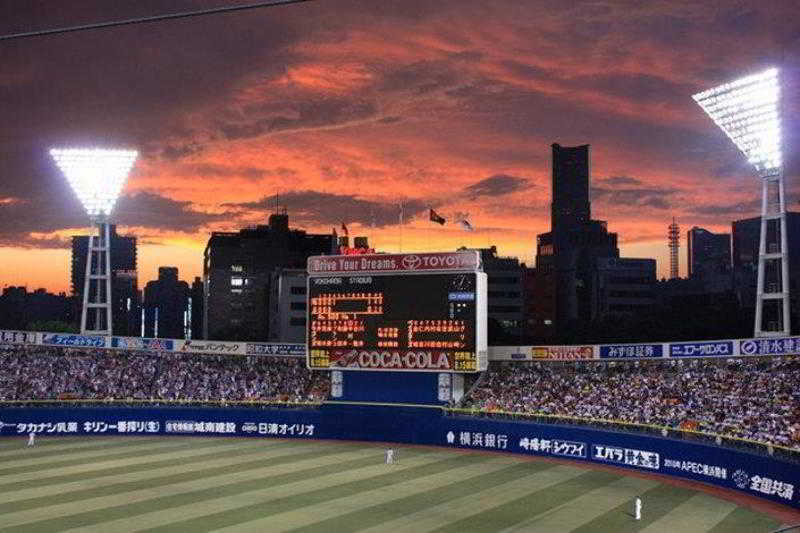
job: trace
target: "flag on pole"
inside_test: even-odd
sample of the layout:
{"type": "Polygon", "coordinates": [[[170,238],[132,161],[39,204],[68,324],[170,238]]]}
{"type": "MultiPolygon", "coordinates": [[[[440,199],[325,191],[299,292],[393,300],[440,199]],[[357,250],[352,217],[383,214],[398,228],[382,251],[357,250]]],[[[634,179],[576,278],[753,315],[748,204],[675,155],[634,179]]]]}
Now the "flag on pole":
{"type": "Polygon", "coordinates": [[[446,219],[443,217],[439,215],[432,209],[430,209],[429,213],[429,217],[430,221],[443,225],[446,223],[446,219]]]}
{"type": "Polygon", "coordinates": [[[473,231],[474,229],[472,225],[465,219],[460,220],[460,227],[466,231],[473,231]]]}
{"type": "Polygon", "coordinates": [[[344,222],[341,224],[341,228],[345,236],[347,236],[349,235],[348,230],[344,222]]]}

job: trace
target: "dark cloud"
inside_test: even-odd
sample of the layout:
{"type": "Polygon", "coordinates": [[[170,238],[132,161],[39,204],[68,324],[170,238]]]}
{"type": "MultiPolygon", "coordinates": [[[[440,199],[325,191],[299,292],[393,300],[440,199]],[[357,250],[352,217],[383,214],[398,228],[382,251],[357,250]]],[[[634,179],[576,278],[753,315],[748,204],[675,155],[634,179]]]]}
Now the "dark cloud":
{"type": "MultiPolygon", "coordinates": [[[[67,229],[88,227],[88,221],[78,201],[71,195],[63,198],[48,196],[39,197],[30,200],[12,199],[0,202],[0,246],[6,246],[44,248],[61,248],[69,245],[69,241],[48,234],[67,229]]],[[[230,213],[214,214],[198,211],[192,207],[191,202],[173,200],[157,194],[145,192],[141,192],[120,197],[114,209],[112,217],[114,222],[122,226],[133,226],[189,233],[193,233],[212,223],[231,219],[230,213]]]]}
{"type": "Polygon", "coordinates": [[[466,187],[465,192],[469,197],[474,198],[485,196],[499,196],[508,194],[529,188],[531,185],[528,179],[504,174],[497,174],[484,179],[466,187]]]}
{"type": "Polygon", "coordinates": [[[263,168],[248,166],[228,166],[211,163],[200,163],[186,166],[185,172],[189,174],[193,174],[204,177],[237,177],[254,180],[259,180],[263,178],[271,176],[290,177],[296,175],[296,171],[285,167],[263,168]]]}
{"type": "Polygon", "coordinates": [[[181,145],[167,145],[160,149],[160,153],[159,155],[168,160],[178,160],[189,156],[201,152],[203,148],[199,143],[193,142],[181,145]]]}
{"type": "Polygon", "coordinates": [[[613,176],[606,178],[601,178],[596,180],[599,184],[610,186],[608,187],[625,186],[638,186],[642,184],[642,183],[639,179],[627,176],[613,176]]]}
{"type": "Polygon", "coordinates": [[[693,206],[688,210],[695,215],[725,219],[742,218],[760,215],[761,203],[761,199],[755,198],[754,199],[736,203],[722,203],[693,206]]]}
{"type": "Polygon", "coordinates": [[[131,195],[121,196],[114,210],[114,220],[121,225],[136,226],[188,233],[193,233],[212,223],[231,219],[231,213],[216,214],[199,211],[193,208],[191,202],[185,201],[177,201],[157,194],[146,192],[139,192],[131,195]]]}
{"type": "Polygon", "coordinates": [[[309,100],[295,100],[290,103],[290,110],[286,110],[286,106],[282,104],[272,114],[269,105],[260,111],[266,115],[261,118],[222,122],[217,126],[225,139],[233,140],[257,137],[265,134],[312,128],[320,128],[343,125],[352,122],[365,120],[377,115],[377,106],[372,102],[359,99],[313,97],[309,100]]]}
{"type": "MultiPolygon", "coordinates": [[[[385,227],[399,224],[400,209],[399,202],[376,201],[361,199],[354,195],[336,194],[307,190],[290,192],[280,196],[280,203],[286,206],[291,220],[296,220],[303,224],[332,225],[337,227],[342,223],[358,223],[365,226],[385,227]]],[[[259,201],[223,204],[223,207],[268,212],[274,211],[275,203],[274,197],[263,197],[259,201]]],[[[430,205],[420,200],[405,200],[403,204],[403,214],[406,221],[426,211],[430,205]]]]}
{"type": "Polygon", "coordinates": [[[452,88],[462,80],[462,74],[453,63],[443,60],[421,61],[396,67],[383,72],[381,80],[377,87],[378,91],[401,92],[410,93],[414,95],[422,95],[436,91],[452,88]]]}
{"type": "Polygon", "coordinates": [[[615,72],[608,74],[583,76],[571,79],[568,83],[584,90],[592,90],[628,101],[647,103],[656,103],[663,104],[668,101],[677,102],[686,98],[693,91],[692,87],[649,74],[626,74],[615,72]]]}
{"type": "Polygon", "coordinates": [[[591,186],[591,192],[592,200],[606,205],[614,209],[622,209],[628,207],[648,207],[661,210],[669,209],[674,206],[670,203],[670,198],[675,196],[678,191],[674,189],[661,188],[657,187],[634,187],[636,188],[617,187],[591,186]]]}
{"type": "Polygon", "coordinates": [[[512,73],[522,78],[531,80],[544,79],[554,76],[554,73],[550,70],[537,66],[532,65],[515,60],[505,60],[500,63],[512,73]]]}

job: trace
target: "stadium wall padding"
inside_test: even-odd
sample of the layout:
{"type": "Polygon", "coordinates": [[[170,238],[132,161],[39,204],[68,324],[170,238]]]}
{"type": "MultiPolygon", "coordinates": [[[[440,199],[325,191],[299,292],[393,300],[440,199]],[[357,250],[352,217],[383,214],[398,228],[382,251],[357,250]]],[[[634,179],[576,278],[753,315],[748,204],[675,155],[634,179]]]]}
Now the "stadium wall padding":
{"type": "Polygon", "coordinates": [[[318,408],[253,408],[157,407],[147,408],[125,407],[0,407],[0,435],[7,437],[18,436],[22,440],[32,430],[43,440],[51,436],[80,435],[172,435],[235,436],[259,438],[334,439],[428,445],[474,450],[510,452],[524,455],[567,459],[626,468],[646,473],[655,473],[708,483],[800,509],[800,492],[795,486],[800,480],[800,465],[774,458],[697,442],[587,428],[464,416],[443,416],[441,409],[420,407],[326,404],[318,408]]]}

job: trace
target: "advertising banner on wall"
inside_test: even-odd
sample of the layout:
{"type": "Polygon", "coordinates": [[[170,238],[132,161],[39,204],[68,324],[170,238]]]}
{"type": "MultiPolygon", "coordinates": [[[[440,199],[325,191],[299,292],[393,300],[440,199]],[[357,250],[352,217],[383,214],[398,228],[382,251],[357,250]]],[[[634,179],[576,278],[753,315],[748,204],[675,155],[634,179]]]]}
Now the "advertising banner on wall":
{"type": "Polygon", "coordinates": [[[584,427],[564,426],[461,416],[444,416],[432,409],[402,407],[403,416],[397,416],[397,408],[344,405],[326,405],[316,409],[275,409],[176,407],[135,408],[131,407],[37,408],[0,408],[0,436],[24,439],[32,432],[47,440],[48,436],[81,435],[144,435],[151,436],[169,434],[205,436],[308,439],[314,438],[406,443],[485,451],[498,451],[599,464],[673,476],[702,482],[800,508],[800,465],[774,457],[697,442],[584,427]]]}
{"type": "Polygon", "coordinates": [[[700,357],[723,356],[730,356],[734,355],[734,341],[712,341],[710,342],[674,343],[669,344],[669,355],[672,357],[700,357]]]}
{"type": "Polygon", "coordinates": [[[217,354],[246,354],[246,343],[242,342],[209,341],[201,340],[186,340],[178,349],[183,352],[217,354]]]}
{"type": "Polygon", "coordinates": [[[207,436],[242,436],[288,438],[312,438],[318,436],[320,429],[319,416],[314,413],[297,410],[232,409],[172,408],[133,409],[129,408],[103,409],[92,408],[60,409],[42,408],[23,412],[18,409],[12,417],[0,411],[0,436],[27,435],[34,432],[41,437],[70,435],[121,436],[172,434],[207,436]]]}
{"type": "Polygon", "coordinates": [[[57,333],[44,333],[42,336],[42,344],[49,345],[80,347],[88,347],[101,348],[106,347],[106,341],[107,337],[103,336],[91,335],[63,334],[57,333]]]}
{"type": "Polygon", "coordinates": [[[601,345],[599,348],[599,354],[601,358],[659,358],[663,356],[663,344],[626,344],[624,345],[601,345]]]}
{"type": "Polygon", "coordinates": [[[172,351],[174,348],[174,341],[171,339],[157,339],[149,338],[127,337],[113,337],[111,340],[111,348],[134,350],[159,351],[172,351]]]}
{"type": "Polygon", "coordinates": [[[800,354],[800,337],[786,337],[788,338],[760,339],[754,339],[740,340],[740,355],[777,355],[800,354]]]}
{"type": "Polygon", "coordinates": [[[246,348],[246,353],[249,355],[268,355],[306,357],[306,348],[305,344],[291,344],[269,343],[247,343],[246,348]]]}
{"type": "Polygon", "coordinates": [[[12,344],[35,344],[37,341],[37,336],[36,332],[20,331],[0,330],[0,342],[12,344]]]}
{"type": "Polygon", "coordinates": [[[456,271],[475,270],[480,266],[478,251],[461,251],[459,252],[445,252],[410,254],[380,254],[355,256],[351,255],[329,256],[315,256],[308,258],[308,274],[333,273],[345,273],[369,271],[373,273],[380,272],[456,271]]]}
{"type": "Polygon", "coordinates": [[[531,354],[534,359],[563,360],[570,360],[593,359],[593,346],[533,346],[531,349],[531,354]]]}

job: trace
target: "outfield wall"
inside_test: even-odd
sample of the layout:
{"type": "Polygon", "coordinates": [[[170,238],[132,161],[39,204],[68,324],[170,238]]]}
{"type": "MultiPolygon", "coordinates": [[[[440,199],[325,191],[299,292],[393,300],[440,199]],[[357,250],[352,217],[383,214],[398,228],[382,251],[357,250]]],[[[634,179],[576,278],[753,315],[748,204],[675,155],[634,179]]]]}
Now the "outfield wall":
{"type": "Polygon", "coordinates": [[[325,404],[317,408],[234,408],[172,407],[137,408],[133,407],[92,407],[74,408],[42,407],[0,407],[0,435],[7,437],[19,436],[21,442],[32,430],[43,440],[50,436],[167,435],[232,436],[260,438],[337,439],[431,445],[472,450],[508,452],[533,456],[567,459],[626,468],[646,473],[655,473],[708,483],[800,509],[800,465],[750,453],[694,442],[596,429],[461,416],[444,416],[442,410],[434,407],[325,404]]]}

